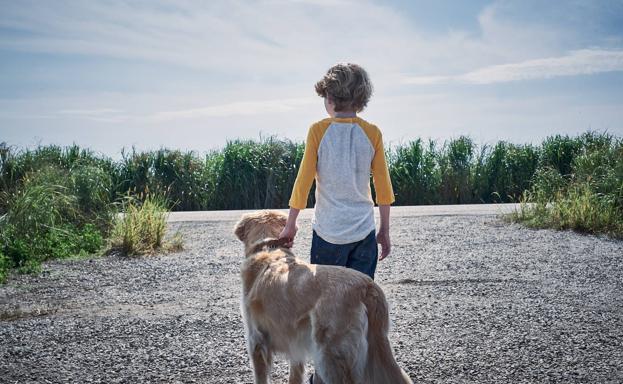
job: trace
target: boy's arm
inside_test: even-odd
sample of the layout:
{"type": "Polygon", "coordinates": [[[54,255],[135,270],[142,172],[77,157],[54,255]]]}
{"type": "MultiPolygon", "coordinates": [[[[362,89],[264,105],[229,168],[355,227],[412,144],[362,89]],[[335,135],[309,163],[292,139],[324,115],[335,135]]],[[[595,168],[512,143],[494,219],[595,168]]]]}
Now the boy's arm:
{"type": "Polygon", "coordinates": [[[378,260],[382,260],[388,256],[391,250],[391,243],[389,233],[389,225],[390,205],[380,205],[379,208],[381,221],[379,231],[377,235],[377,241],[381,246],[381,254],[378,260]]]}
{"type": "Polygon", "coordinates": [[[382,260],[388,256],[391,250],[391,244],[389,232],[389,226],[390,206],[395,200],[385,156],[384,148],[380,131],[379,131],[374,144],[375,154],[372,163],[371,168],[376,196],[376,202],[379,207],[380,217],[380,227],[377,236],[377,241],[381,246],[381,253],[378,260],[382,260]]]}
{"type": "Polygon", "coordinates": [[[305,209],[307,205],[307,198],[316,174],[317,159],[318,153],[318,147],[319,143],[317,130],[313,124],[309,130],[305,146],[305,150],[292,191],[291,197],[289,201],[289,207],[299,209],[297,210],[305,209]]]}
{"type": "Polygon", "coordinates": [[[377,205],[391,205],[395,200],[390,178],[389,172],[385,157],[384,148],[380,131],[378,131],[376,138],[375,136],[374,147],[375,153],[372,161],[371,168],[372,173],[377,205]]]}
{"type": "Polygon", "coordinates": [[[319,141],[316,130],[313,125],[309,130],[306,142],[304,154],[298,172],[296,180],[294,184],[289,204],[290,208],[289,215],[285,226],[279,236],[279,239],[286,238],[290,240],[285,246],[292,247],[294,238],[297,232],[296,221],[300,210],[305,209],[307,205],[307,198],[316,174],[317,157],[319,141]]]}

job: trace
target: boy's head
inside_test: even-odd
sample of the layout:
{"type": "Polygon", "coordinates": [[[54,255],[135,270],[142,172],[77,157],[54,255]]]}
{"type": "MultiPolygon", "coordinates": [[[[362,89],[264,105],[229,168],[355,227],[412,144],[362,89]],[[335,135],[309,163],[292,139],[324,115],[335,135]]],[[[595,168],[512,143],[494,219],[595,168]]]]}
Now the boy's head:
{"type": "Polygon", "coordinates": [[[333,104],[335,112],[347,111],[352,112],[361,112],[366,106],[372,94],[373,88],[366,71],[358,65],[350,63],[340,63],[330,68],[322,79],[316,83],[315,88],[318,95],[326,99],[333,104]]]}

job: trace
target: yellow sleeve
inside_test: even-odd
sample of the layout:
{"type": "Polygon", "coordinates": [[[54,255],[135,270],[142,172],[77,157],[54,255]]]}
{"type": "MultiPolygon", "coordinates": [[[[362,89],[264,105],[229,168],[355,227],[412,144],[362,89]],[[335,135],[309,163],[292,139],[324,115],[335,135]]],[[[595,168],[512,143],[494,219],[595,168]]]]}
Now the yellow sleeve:
{"type": "Polygon", "coordinates": [[[395,200],[388,168],[387,166],[381,132],[377,130],[373,141],[375,153],[371,166],[374,186],[376,194],[376,201],[377,205],[391,205],[395,200]]]}
{"type": "Polygon", "coordinates": [[[302,161],[299,168],[296,180],[294,184],[289,204],[290,207],[298,209],[305,209],[307,205],[307,200],[310,189],[316,175],[317,158],[320,139],[317,124],[313,124],[309,129],[302,161]]]}

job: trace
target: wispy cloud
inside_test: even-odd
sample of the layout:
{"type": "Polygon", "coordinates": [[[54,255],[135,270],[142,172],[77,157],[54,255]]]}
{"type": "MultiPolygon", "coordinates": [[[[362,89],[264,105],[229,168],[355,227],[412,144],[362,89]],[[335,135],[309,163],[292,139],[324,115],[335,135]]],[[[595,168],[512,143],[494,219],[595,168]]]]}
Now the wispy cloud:
{"type": "MultiPolygon", "coordinates": [[[[53,119],[64,119],[87,120],[104,123],[118,123],[122,122],[129,123],[158,123],[163,122],[207,119],[217,117],[227,117],[261,115],[280,113],[286,113],[306,106],[317,105],[319,101],[318,97],[297,98],[262,100],[250,100],[219,104],[214,104],[197,108],[181,108],[153,113],[130,113],[121,109],[111,108],[69,109],[58,110],[54,113],[39,116],[40,118],[53,119]]],[[[17,115],[12,117],[29,117],[22,115],[17,115]]]]}
{"type": "Polygon", "coordinates": [[[489,84],[528,80],[546,79],[563,76],[587,75],[606,72],[623,71],[623,51],[587,50],[572,51],[567,56],[531,60],[515,63],[490,66],[459,75],[449,76],[426,76],[406,77],[402,80],[405,84],[424,85],[454,83],[477,84],[489,84]]]}
{"type": "Polygon", "coordinates": [[[99,109],[87,109],[89,110],[81,109],[74,109],[62,110],[58,111],[58,114],[63,115],[90,116],[104,116],[112,114],[117,114],[121,112],[120,110],[116,109],[104,108],[99,109]]]}
{"type": "Polygon", "coordinates": [[[22,2],[3,4],[3,10],[0,14],[0,26],[20,33],[0,37],[0,48],[11,50],[65,54],[76,54],[148,61],[206,70],[254,72],[261,75],[269,75],[279,71],[286,74],[321,65],[323,68],[354,53],[361,59],[365,51],[385,52],[398,59],[397,43],[403,44],[408,41],[408,29],[404,20],[392,9],[367,1],[357,1],[356,6],[347,1],[328,0],[320,1],[301,1],[221,2],[189,1],[171,2],[156,0],[148,2],[130,2],[114,0],[105,3],[96,1],[50,3],[26,0],[22,2]],[[325,44],[339,36],[350,41],[348,45],[325,44]]]}
{"type": "Polygon", "coordinates": [[[153,120],[160,121],[184,119],[191,119],[211,117],[221,117],[251,115],[288,112],[294,109],[308,105],[313,105],[318,103],[318,98],[295,98],[291,99],[264,100],[254,101],[243,101],[219,105],[209,106],[201,108],[183,109],[170,111],[160,112],[151,117],[153,120]]]}
{"type": "Polygon", "coordinates": [[[117,123],[125,121],[129,118],[125,113],[125,112],[118,109],[106,108],[99,108],[95,109],[66,109],[58,111],[55,115],[50,116],[51,118],[62,117],[70,117],[95,121],[100,122],[117,123]]]}

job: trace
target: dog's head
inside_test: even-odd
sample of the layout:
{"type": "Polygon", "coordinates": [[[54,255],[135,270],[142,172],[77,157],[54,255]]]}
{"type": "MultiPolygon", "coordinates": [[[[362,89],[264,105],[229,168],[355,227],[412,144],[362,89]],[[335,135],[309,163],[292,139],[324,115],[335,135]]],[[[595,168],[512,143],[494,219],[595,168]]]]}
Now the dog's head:
{"type": "Polygon", "coordinates": [[[235,235],[245,244],[245,248],[248,249],[257,242],[269,238],[277,238],[285,226],[287,220],[287,216],[283,212],[271,210],[262,210],[243,215],[239,222],[235,225],[234,230],[235,235]]]}

